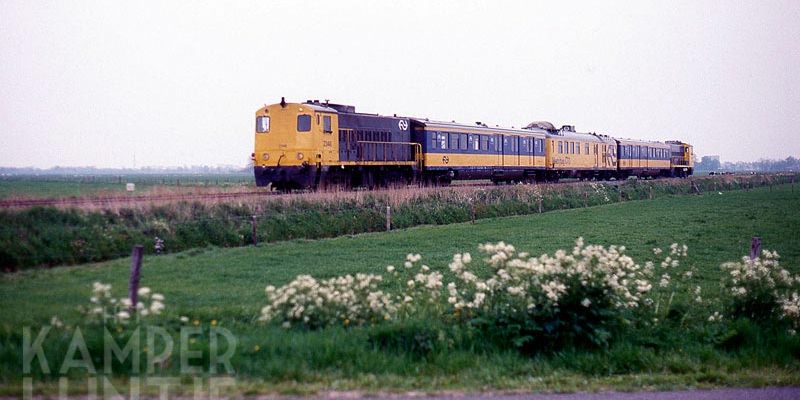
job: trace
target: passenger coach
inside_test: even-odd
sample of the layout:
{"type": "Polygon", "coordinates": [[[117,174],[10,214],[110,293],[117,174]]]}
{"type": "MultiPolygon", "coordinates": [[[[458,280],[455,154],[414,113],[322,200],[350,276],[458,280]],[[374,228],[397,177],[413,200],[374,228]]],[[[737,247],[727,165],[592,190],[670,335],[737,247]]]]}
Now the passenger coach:
{"type": "Polygon", "coordinates": [[[544,179],[545,165],[545,131],[540,130],[493,128],[479,122],[473,125],[412,119],[413,133],[414,140],[422,144],[424,170],[427,178],[447,183],[454,179],[490,179],[495,182],[508,181],[531,181],[544,179]]]}

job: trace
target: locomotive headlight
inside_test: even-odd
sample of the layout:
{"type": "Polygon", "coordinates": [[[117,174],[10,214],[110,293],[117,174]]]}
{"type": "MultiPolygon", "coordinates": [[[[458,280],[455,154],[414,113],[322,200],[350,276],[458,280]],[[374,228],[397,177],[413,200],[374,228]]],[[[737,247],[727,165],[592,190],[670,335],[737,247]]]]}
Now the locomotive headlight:
{"type": "Polygon", "coordinates": [[[265,161],[269,160],[269,154],[265,152],[263,153],[262,154],[262,160],[265,161]]]}
{"type": "Polygon", "coordinates": [[[303,153],[299,152],[297,154],[297,158],[298,160],[302,160],[304,157],[303,153]]]}

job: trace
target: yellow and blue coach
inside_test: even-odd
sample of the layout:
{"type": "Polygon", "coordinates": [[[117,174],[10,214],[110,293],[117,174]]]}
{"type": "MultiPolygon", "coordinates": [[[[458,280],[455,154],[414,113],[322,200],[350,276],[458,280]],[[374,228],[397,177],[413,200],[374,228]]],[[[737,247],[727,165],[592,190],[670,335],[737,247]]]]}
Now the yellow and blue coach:
{"type": "Polygon", "coordinates": [[[474,125],[435,121],[424,119],[412,119],[413,133],[412,139],[422,145],[424,172],[425,180],[448,184],[453,179],[490,179],[495,182],[531,182],[545,179],[545,145],[546,131],[539,129],[520,129],[491,127],[479,122],[474,125]]]}
{"type": "Polygon", "coordinates": [[[627,139],[617,139],[619,157],[619,178],[624,179],[631,176],[644,177],[670,176],[670,162],[671,152],[669,144],[661,142],[646,141],[627,139]]]}

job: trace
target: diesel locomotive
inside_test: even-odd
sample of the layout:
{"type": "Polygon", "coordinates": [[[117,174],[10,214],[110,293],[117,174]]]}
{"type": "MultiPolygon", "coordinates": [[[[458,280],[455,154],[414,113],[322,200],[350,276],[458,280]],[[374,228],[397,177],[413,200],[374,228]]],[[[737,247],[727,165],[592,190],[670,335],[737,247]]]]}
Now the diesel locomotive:
{"type": "Polygon", "coordinates": [[[417,118],[358,113],[353,106],[309,100],[304,103],[287,103],[283,97],[279,103],[258,108],[255,117],[255,147],[252,156],[256,186],[270,186],[278,190],[313,189],[332,186],[349,187],[371,187],[395,184],[447,184],[456,179],[489,179],[495,182],[531,182],[556,181],[562,178],[597,179],[624,179],[631,176],[644,177],[684,177],[692,174],[694,165],[691,145],[678,141],[658,142],[615,138],[607,135],[577,132],[573,126],[566,125],[558,128],[547,122],[533,122],[521,129],[492,127],[480,122],[473,125],[417,118]]]}

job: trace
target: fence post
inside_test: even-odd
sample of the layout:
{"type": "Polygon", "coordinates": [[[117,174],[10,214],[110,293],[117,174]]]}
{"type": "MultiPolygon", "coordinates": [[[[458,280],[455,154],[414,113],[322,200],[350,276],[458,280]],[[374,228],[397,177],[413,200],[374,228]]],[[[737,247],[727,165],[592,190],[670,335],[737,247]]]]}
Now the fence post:
{"type": "Polygon", "coordinates": [[[588,207],[588,192],[584,192],[583,194],[584,200],[584,208],[588,207]]]}
{"type": "Polygon", "coordinates": [[[649,187],[649,199],[652,200],[653,198],[653,187],[651,184],[649,187]]]}
{"type": "Polygon", "coordinates": [[[257,246],[257,216],[252,214],[251,218],[252,234],[252,238],[253,246],[257,246]]]}
{"type": "Polygon", "coordinates": [[[476,218],[476,211],[474,202],[472,202],[471,205],[471,223],[473,224],[477,223],[475,222],[476,218]]]}
{"type": "Polygon", "coordinates": [[[131,311],[135,311],[138,300],[138,293],[140,278],[140,273],[143,251],[143,245],[135,245],[132,250],[131,257],[131,264],[129,284],[129,298],[131,302],[131,311]]]}
{"type": "Polygon", "coordinates": [[[751,240],[751,244],[750,257],[751,260],[754,260],[759,257],[759,255],[761,251],[761,237],[754,236],[751,240]]]}
{"type": "Polygon", "coordinates": [[[391,209],[389,205],[387,205],[386,208],[386,230],[389,231],[391,230],[391,209]]]}
{"type": "Polygon", "coordinates": [[[619,187],[619,202],[622,202],[623,200],[623,190],[621,185],[617,187],[619,187]]]}

